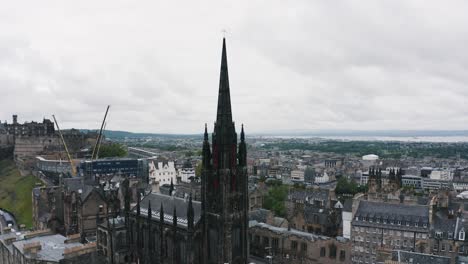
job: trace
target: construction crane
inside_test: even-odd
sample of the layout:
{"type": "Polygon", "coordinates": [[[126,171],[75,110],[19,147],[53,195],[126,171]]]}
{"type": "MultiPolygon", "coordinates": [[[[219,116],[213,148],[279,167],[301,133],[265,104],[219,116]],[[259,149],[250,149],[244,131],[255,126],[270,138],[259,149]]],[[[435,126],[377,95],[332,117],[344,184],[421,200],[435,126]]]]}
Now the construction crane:
{"type": "MultiPolygon", "coordinates": [[[[99,157],[100,148],[102,144],[102,141],[100,141],[97,147],[96,155],[96,159],[100,158],[99,157]]],[[[107,122],[105,122],[103,129],[103,134],[105,130],[107,125],[107,122]]]]}
{"type": "Polygon", "coordinates": [[[100,131],[96,140],[95,146],[94,146],[92,154],[91,159],[92,160],[96,158],[97,159],[98,146],[99,146],[102,139],[102,134],[103,130],[106,120],[107,116],[110,106],[111,105],[108,105],[105,113],[104,118],[101,125],[100,131]]]}
{"type": "Polygon", "coordinates": [[[70,162],[71,170],[72,177],[76,176],[77,173],[76,168],[69,152],[68,149],[67,145],[64,139],[63,134],[62,134],[57,121],[54,114],[52,116],[57,127],[57,129],[59,133],[62,143],[66,152],[69,162],[70,162]]]}

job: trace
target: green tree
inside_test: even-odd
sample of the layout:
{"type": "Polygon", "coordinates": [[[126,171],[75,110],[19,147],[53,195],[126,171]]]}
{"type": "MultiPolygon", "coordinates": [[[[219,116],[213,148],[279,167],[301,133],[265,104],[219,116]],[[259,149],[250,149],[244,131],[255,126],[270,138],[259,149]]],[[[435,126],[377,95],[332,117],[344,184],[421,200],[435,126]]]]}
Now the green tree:
{"type": "Polygon", "coordinates": [[[284,185],[273,185],[269,190],[267,194],[264,199],[264,203],[263,207],[267,209],[272,210],[277,216],[281,216],[282,217],[286,216],[286,212],[285,201],[287,197],[288,191],[288,187],[284,185]]]}
{"type": "Polygon", "coordinates": [[[357,183],[344,177],[340,177],[338,180],[337,185],[335,189],[336,194],[349,194],[353,195],[359,192],[366,192],[367,190],[367,186],[358,186],[357,183]]]}
{"type": "Polygon", "coordinates": [[[304,178],[306,182],[308,182],[313,183],[315,180],[315,169],[313,167],[309,166],[307,166],[304,173],[304,178]]]}
{"type": "Polygon", "coordinates": [[[99,158],[114,157],[123,157],[127,156],[127,149],[122,144],[116,143],[111,143],[109,144],[104,144],[100,147],[99,154],[99,158]]]}
{"type": "Polygon", "coordinates": [[[195,176],[197,177],[201,177],[202,171],[202,162],[200,162],[202,161],[198,162],[195,168],[195,176]]]}

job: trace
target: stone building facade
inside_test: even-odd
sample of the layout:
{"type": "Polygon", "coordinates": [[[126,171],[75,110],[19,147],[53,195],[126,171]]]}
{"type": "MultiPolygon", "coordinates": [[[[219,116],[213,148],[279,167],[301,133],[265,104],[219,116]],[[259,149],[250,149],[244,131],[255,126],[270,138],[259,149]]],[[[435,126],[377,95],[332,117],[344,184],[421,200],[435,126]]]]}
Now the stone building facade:
{"type": "Polygon", "coordinates": [[[419,205],[392,204],[380,202],[360,201],[351,224],[351,237],[353,242],[352,257],[353,263],[376,263],[378,250],[389,250],[398,249],[423,253],[429,253],[430,212],[429,206],[419,205]]]}
{"type": "Polygon", "coordinates": [[[262,258],[266,256],[270,256],[273,263],[324,263],[351,263],[351,244],[349,240],[341,238],[336,239],[334,238],[312,234],[294,229],[277,227],[264,223],[259,223],[255,221],[251,221],[249,230],[250,254],[262,258]]]}

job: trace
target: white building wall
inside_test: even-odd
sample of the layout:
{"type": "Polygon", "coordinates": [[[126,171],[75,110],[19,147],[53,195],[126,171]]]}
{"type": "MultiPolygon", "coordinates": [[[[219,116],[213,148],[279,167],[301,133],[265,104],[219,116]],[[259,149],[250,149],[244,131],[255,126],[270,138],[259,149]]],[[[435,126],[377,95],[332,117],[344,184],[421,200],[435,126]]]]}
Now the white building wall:
{"type": "Polygon", "coordinates": [[[330,178],[326,172],[325,171],[321,177],[316,177],[315,179],[315,183],[326,183],[330,181],[330,178]]]}
{"type": "Polygon", "coordinates": [[[195,177],[195,169],[193,168],[181,168],[179,171],[179,176],[182,182],[190,183],[190,177],[195,177]]]}
{"type": "Polygon", "coordinates": [[[159,182],[160,185],[169,184],[171,183],[171,178],[174,184],[178,183],[177,182],[177,175],[176,170],[174,164],[174,162],[170,161],[166,163],[160,162],[154,163],[156,162],[152,161],[149,164],[149,178],[154,182],[159,182]]]}
{"type": "Polygon", "coordinates": [[[295,170],[291,171],[291,179],[294,180],[300,181],[304,181],[304,171],[300,170],[295,170]]]}
{"type": "Polygon", "coordinates": [[[344,211],[342,212],[343,230],[343,237],[349,239],[351,239],[351,226],[352,216],[352,212],[348,212],[344,211]]]}

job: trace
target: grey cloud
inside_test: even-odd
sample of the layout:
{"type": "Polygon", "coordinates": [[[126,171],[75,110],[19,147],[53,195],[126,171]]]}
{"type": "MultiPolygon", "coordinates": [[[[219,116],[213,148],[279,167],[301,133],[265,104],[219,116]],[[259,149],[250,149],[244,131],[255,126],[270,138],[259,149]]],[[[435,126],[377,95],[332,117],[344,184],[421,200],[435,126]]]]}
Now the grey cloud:
{"type": "Polygon", "coordinates": [[[438,1],[313,1],[301,0],[284,2],[279,1],[210,1],[206,2],[110,1],[47,1],[25,5],[10,0],[0,11],[0,88],[3,94],[0,106],[1,119],[7,119],[13,113],[18,113],[23,120],[39,119],[55,112],[65,127],[97,128],[107,104],[112,104],[108,128],[147,132],[197,133],[202,131],[204,123],[212,124],[215,117],[222,29],[228,29],[228,56],[234,117],[238,125],[244,123],[248,132],[300,129],[466,129],[468,92],[467,83],[468,56],[465,51],[468,35],[467,2],[454,1],[442,4],[438,1]]]}

